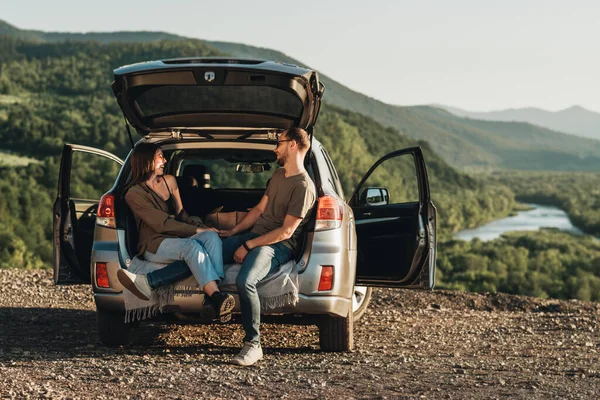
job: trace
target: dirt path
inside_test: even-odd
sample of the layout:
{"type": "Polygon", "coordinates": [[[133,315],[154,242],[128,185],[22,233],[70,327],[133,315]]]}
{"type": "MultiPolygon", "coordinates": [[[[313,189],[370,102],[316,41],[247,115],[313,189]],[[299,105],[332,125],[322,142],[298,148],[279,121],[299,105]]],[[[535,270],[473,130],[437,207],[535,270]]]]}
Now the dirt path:
{"type": "Polygon", "coordinates": [[[142,324],[137,340],[127,348],[106,348],[99,343],[96,333],[94,306],[90,288],[85,286],[53,287],[49,271],[0,270],[0,398],[69,398],[102,399],[127,398],[280,398],[550,398],[598,398],[600,394],[600,304],[571,301],[544,300],[504,295],[482,295],[459,292],[415,292],[395,290],[377,290],[368,312],[355,326],[356,351],[349,353],[321,353],[318,348],[317,327],[265,324],[262,329],[265,358],[257,366],[245,369],[226,364],[237,352],[243,335],[239,324],[219,326],[169,325],[162,323],[142,324]]]}

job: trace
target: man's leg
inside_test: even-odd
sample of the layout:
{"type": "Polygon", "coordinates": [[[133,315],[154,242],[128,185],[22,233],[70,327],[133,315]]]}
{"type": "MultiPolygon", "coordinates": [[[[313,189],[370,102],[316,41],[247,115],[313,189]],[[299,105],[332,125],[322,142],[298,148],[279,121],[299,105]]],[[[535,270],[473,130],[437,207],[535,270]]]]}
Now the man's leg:
{"type": "Polygon", "coordinates": [[[250,232],[245,233],[229,237],[224,239],[222,243],[223,253],[223,264],[230,264],[235,263],[233,257],[235,252],[244,242],[257,237],[260,235],[250,232]]]}
{"type": "Polygon", "coordinates": [[[245,331],[245,335],[244,342],[249,342],[255,345],[260,345],[260,336],[259,332],[260,324],[260,302],[256,288],[257,283],[266,277],[270,271],[275,270],[282,264],[290,260],[293,255],[291,250],[279,243],[272,245],[259,247],[251,251],[246,257],[236,280],[240,301],[241,308],[242,324],[245,331]]]}
{"type": "Polygon", "coordinates": [[[279,243],[276,244],[268,246],[264,246],[254,249],[247,255],[237,279],[236,282],[240,298],[242,322],[245,332],[244,344],[240,352],[232,361],[233,364],[244,366],[249,366],[254,364],[264,356],[260,344],[260,302],[255,285],[266,276],[271,270],[275,270],[282,264],[291,259],[293,255],[291,250],[279,243]]]}

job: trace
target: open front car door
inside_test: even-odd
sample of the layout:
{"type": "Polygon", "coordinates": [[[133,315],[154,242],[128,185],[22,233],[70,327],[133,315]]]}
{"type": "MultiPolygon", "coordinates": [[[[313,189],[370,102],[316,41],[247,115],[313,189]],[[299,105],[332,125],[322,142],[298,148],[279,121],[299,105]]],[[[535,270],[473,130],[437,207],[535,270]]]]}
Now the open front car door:
{"type": "Polygon", "coordinates": [[[388,154],[375,163],[360,182],[349,201],[355,215],[358,253],[357,258],[356,285],[431,289],[434,285],[435,275],[436,243],[436,210],[431,200],[426,168],[421,148],[415,147],[396,151],[388,154]]]}
{"type": "Polygon", "coordinates": [[[59,173],[58,193],[53,208],[53,218],[54,280],[55,284],[67,284],[90,283],[90,261],[97,211],[100,197],[113,186],[123,161],[109,152],[89,147],[69,144],[64,145],[59,173]]]}

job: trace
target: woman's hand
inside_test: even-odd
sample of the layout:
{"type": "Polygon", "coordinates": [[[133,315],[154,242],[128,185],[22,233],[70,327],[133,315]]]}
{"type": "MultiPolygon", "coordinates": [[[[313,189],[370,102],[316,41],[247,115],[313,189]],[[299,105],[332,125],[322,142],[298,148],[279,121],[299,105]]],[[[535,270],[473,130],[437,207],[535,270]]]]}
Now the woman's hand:
{"type": "Polygon", "coordinates": [[[199,233],[212,231],[217,233],[220,234],[220,230],[219,232],[216,228],[203,228],[197,227],[196,229],[196,233],[199,233]]]}

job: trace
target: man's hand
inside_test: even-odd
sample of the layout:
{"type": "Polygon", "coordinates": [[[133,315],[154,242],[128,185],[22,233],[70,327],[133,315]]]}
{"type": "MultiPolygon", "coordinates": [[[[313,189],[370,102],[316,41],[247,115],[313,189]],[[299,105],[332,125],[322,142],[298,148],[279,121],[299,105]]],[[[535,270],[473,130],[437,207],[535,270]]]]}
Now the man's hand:
{"type": "Polygon", "coordinates": [[[245,246],[240,246],[235,252],[233,257],[235,262],[239,264],[242,264],[248,253],[248,251],[243,247],[245,246]]]}
{"type": "Polygon", "coordinates": [[[217,230],[217,232],[221,238],[225,238],[233,236],[237,233],[232,229],[230,230],[217,230]]]}

